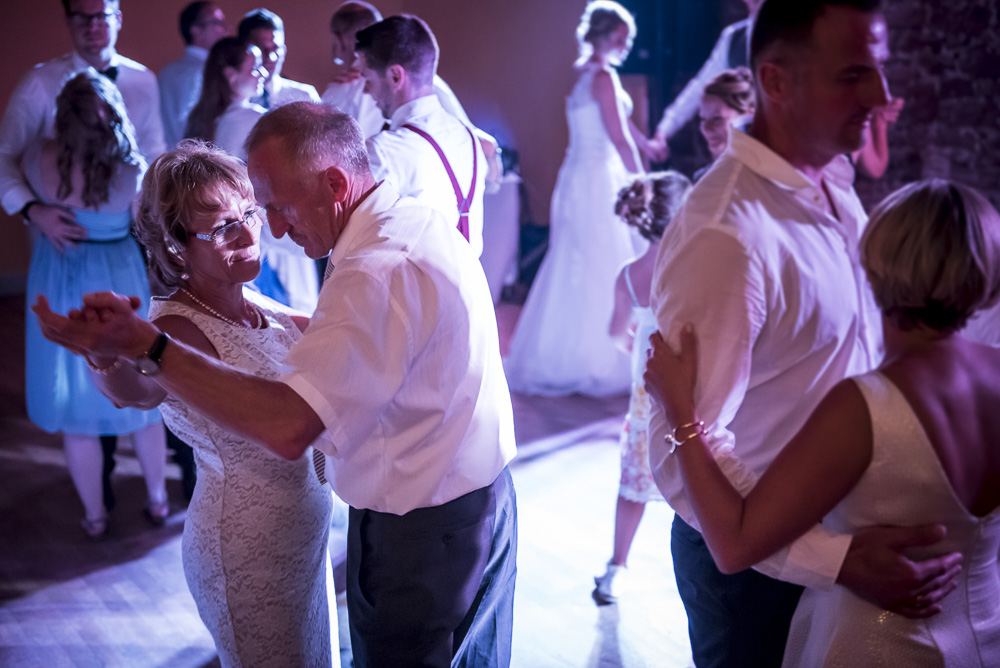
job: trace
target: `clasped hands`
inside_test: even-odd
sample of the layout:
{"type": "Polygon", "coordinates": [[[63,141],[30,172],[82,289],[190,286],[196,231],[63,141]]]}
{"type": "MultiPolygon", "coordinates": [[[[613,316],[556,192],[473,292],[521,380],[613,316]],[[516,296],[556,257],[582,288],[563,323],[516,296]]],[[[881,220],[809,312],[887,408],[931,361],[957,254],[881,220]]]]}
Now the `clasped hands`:
{"type": "Polygon", "coordinates": [[[38,318],[42,334],[49,340],[79,355],[83,355],[94,365],[100,367],[106,366],[120,357],[136,359],[142,356],[156,337],[158,330],[136,312],[142,301],[136,296],[126,296],[111,292],[98,292],[84,295],[81,307],[73,309],[65,316],[53,312],[46,297],[41,294],[31,308],[38,318]]]}

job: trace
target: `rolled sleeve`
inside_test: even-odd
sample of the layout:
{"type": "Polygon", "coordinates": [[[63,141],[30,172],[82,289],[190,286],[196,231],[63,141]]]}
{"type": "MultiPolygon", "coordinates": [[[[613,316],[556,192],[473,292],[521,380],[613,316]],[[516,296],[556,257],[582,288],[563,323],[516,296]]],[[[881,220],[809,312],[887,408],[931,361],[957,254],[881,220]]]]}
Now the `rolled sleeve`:
{"type": "Polygon", "coordinates": [[[352,272],[347,275],[337,275],[335,283],[321,293],[319,306],[303,337],[290,351],[286,361],[289,369],[280,379],[299,394],[319,416],[332,437],[327,454],[343,457],[349,456],[355,446],[375,432],[386,409],[402,384],[412,356],[408,326],[403,316],[404,311],[390,293],[388,286],[364,272],[352,272]]]}

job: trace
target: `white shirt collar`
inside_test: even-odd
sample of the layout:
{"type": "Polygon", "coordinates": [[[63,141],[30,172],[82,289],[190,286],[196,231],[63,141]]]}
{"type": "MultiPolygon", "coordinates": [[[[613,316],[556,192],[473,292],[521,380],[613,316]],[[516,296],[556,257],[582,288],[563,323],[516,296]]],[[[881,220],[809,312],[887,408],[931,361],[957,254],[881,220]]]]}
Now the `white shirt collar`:
{"type": "MultiPolygon", "coordinates": [[[[764,178],[788,190],[799,190],[815,188],[815,184],[799,170],[793,166],[784,158],[767,146],[740,129],[734,128],[731,134],[729,150],[749,169],[764,178]]],[[[854,180],[854,170],[846,156],[842,155],[836,157],[821,170],[821,176],[823,180],[842,190],[850,189],[854,180]]]]}
{"type": "Polygon", "coordinates": [[[393,112],[390,121],[390,130],[396,130],[401,126],[419,117],[428,115],[434,111],[443,109],[437,96],[432,92],[410,101],[402,105],[393,112]]]}
{"type": "MultiPolygon", "coordinates": [[[[74,70],[83,70],[91,66],[78,51],[72,52],[74,70]]],[[[121,58],[115,50],[112,51],[107,67],[119,66],[121,58]]]]}
{"type": "Polygon", "coordinates": [[[209,53],[207,49],[193,45],[187,45],[185,48],[185,53],[202,61],[206,60],[209,53]]]}
{"type": "Polygon", "coordinates": [[[366,222],[378,214],[391,208],[400,198],[398,192],[386,181],[382,181],[358,206],[352,213],[334,247],[329,257],[329,262],[336,265],[344,258],[355,245],[356,239],[365,232],[367,227],[366,222]]]}

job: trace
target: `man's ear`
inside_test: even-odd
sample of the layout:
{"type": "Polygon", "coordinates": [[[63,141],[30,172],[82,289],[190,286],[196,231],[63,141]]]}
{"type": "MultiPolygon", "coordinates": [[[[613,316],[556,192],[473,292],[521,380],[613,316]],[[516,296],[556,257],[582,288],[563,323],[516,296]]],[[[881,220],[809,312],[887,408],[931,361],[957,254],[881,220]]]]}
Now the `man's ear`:
{"type": "Polygon", "coordinates": [[[783,104],[792,87],[792,78],[795,74],[786,67],[773,61],[765,61],[759,65],[757,74],[759,89],[764,97],[777,104],[783,104]]]}
{"type": "Polygon", "coordinates": [[[397,90],[403,86],[407,78],[407,72],[400,64],[393,64],[388,67],[386,71],[386,76],[393,89],[397,90]]]}
{"type": "Polygon", "coordinates": [[[330,166],[324,172],[325,183],[329,191],[331,196],[336,203],[342,203],[346,200],[349,189],[349,180],[347,175],[343,170],[336,166],[330,166]]]}

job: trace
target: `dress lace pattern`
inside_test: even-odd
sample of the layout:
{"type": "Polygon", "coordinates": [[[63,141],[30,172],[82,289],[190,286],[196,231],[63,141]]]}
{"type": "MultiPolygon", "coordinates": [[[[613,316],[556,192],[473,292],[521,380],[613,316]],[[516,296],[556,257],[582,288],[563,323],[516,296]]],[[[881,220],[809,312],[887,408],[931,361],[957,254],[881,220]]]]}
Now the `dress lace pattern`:
{"type": "MultiPolygon", "coordinates": [[[[185,524],[182,547],[185,575],[200,614],[213,637],[223,666],[331,666],[336,636],[331,636],[330,609],[327,590],[330,573],[327,542],[332,509],[331,491],[319,483],[311,462],[311,449],[296,461],[285,461],[256,444],[231,434],[197,411],[169,396],[162,405],[163,419],[174,432],[193,447],[198,468],[198,481],[185,524]]],[[[256,330],[235,327],[178,302],[153,299],[149,319],[176,314],[192,321],[211,342],[223,362],[264,379],[276,379],[289,347],[302,336],[291,318],[274,302],[245,288],[244,295],[260,308],[267,326],[256,330]]]]}

